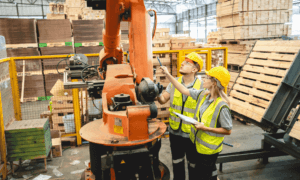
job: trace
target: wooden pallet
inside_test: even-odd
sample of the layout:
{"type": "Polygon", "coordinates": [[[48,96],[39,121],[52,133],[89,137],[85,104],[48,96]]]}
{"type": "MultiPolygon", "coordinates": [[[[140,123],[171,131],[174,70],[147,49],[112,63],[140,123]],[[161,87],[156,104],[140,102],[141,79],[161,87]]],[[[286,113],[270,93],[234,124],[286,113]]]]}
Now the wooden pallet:
{"type": "Polygon", "coordinates": [[[38,46],[38,44],[36,43],[29,43],[25,44],[7,44],[5,45],[7,49],[11,49],[26,48],[37,48],[38,46]]]}
{"type": "Polygon", "coordinates": [[[52,107],[54,110],[55,111],[62,109],[64,110],[67,109],[73,109],[73,96],[52,96],[51,99],[52,103],[52,107]]]}
{"type": "Polygon", "coordinates": [[[66,14],[59,14],[47,13],[47,19],[66,19],[66,14]]]}
{"type": "Polygon", "coordinates": [[[75,47],[79,47],[84,46],[82,47],[96,46],[103,46],[103,43],[101,42],[84,42],[80,43],[75,43],[75,47]]]}
{"type": "Polygon", "coordinates": [[[246,62],[246,63],[239,75],[236,82],[233,87],[230,93],[231,107],[232,111],[234,111],[256,121],[260,122],[264,114],[267,109],[269,104],[277,90],[281,82],[285,76],[288,70],[300,48],[300,41],[258,41],[253,49],[253,50],[246,62]]]}
{"type": "Polygon", "coordinates": [[[232,64],[237,65],[242,67],[244,64],[247,58],[248,54],[246,53],[228,53],[228,59],[227,64],[232,64]]]}
{"type": "Polygon", "coordinates": [[[241,66],[234,64],[229,64],[227,65],[228,67],[227,66],[228,71],[235,72],[240,72],[241,70],[241,66]]]}
{"type": "Polygon", "coordinates": [[[233,119],[242,123],[246,125],[251,125],[251,123],[246,123],[248,122],[244,121],[244,119],[236,115],[233,115],[233,119]]]}
{"type": "Polygon", "coordinates": [[[297,121],[294,125],[290,133],[289,132],[289,136],[290,136],[299,140],[300,140],[300,121],[297,121]]]}
{"type": "Polygon", "coordinates": [[[52,114],[52,120],[54,124],[63,123],[63,116],[70,114],[73,114],[74,112],[74,110],[72,109],[57,109],[59,110],[54,109],[52,112],[53,116],[52,114]]]}

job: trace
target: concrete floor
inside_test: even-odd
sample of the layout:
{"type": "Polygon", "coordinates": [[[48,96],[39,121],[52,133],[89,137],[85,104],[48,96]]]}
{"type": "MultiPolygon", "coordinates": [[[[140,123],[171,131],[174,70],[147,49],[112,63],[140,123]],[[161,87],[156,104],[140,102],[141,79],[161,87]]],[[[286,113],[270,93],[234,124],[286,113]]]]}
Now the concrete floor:
{"type": "MultiPolygon", "coordinates": [[[[282,156],[282,157],[269,158],[270,163],[265,165],[259,163],[258,160],[251,160],[239,162],[227,163],[223,164],[223,173],[219,172],[219,180],[235,180],[239,179],[246,180],[270,180],[268,179],[277,180],[282,180],[286,179],[295,180],[300,180],[300,161],[290,156],[282,156]]],[[[48,172],[43,174],[52,176],[51,179],[60,179],[71,180],[80,179],[81,173],[86,167],[85,162],[89,160],[89,149],[87,144],[74,148],[70,148],[63,150],[63,157],[55,158],[51,161],[48,161],[48,172]],[[56,165],[58,171],[60,171],[63,175],[59,177],[55,176],[54,169],[56,165]],[[76,165],[70,165],[74,160],[78,160],[81,162],[76,165]],[[74,174],[71,172],[79,170],[79,172],[74,174]]],[[[261,141],[264,131],[253,125],[245,125],[237,121],[233,122],[234,127],[231,136],[225,137],[225,142],[235,145],[233,148],[226,146],[225,145],[222,153],[236,152],[246,150],[257,149],[261,147],[261,141]]],[[[160,151],[160,159],[169,169],[172,173],[172,165],[170,148],[169,143],[169,139],[162,139],[162,147],[160,151]]],[[[33,169],[42,168],[43,166],[43,162],[38,163],[33,163],[33,169]]],[[[173,179],[173,175],[171,172],[171,179],[173,179]]],[[[30,179],[40,174],[38,173],[30,179]]]]}

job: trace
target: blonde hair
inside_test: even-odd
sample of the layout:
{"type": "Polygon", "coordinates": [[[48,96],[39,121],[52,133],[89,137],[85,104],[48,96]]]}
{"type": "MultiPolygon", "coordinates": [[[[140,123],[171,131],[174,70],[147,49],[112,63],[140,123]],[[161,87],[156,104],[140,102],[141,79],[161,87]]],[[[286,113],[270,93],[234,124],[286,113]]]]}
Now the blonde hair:
{"type": "MultiPolygon", "coordinates": [[[[204,95],[213,94],[218,97],[221,97],[223,101],[225,101],[230,107],[230,101],[228,97],[223,90],[224,89],[222,89],[216,85],[212,87],[211,91],[208,90],[204,92],[204,95]]],[[[213,80],[216,82],[216,81],[214,78],[213,80]]]]}

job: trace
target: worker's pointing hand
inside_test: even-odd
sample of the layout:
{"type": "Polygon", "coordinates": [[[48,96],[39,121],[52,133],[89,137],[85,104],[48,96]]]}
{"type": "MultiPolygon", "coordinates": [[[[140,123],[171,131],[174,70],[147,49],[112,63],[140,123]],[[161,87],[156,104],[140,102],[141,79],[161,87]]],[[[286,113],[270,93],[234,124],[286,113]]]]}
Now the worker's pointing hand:
{"type": "Polygon", "coordinates": [[[169,75],[169,72],[166,66],[160,66],[160,67],[162,70],[163,74],[169,75]]]}

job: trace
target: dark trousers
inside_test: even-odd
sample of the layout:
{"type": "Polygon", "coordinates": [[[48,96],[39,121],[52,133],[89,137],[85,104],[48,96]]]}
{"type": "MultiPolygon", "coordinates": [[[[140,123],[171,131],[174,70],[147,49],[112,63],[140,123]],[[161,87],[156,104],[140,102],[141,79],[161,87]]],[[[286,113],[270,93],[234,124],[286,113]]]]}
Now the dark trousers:
{"type": "Polygon", "coordinates": [[[211,155],[200,154],[197,152],[195,144],[190,141],[189,141],[187,146],[188,148],[187,156],[189,175],[189,180],[217,180],[217,174],[216,161],[219,154],[219,153],[211,155]]]}
{"type": "Polygon", "coordinates": [[[173,170],[173,174],[174,180],[183,180],[187,179],[185,177],[185,156],[187,152],[187,145],[191,142],[189,138],[186,138],[172,134],[170,132],[170,138],[169,136],[172,158],[173,170]]]}

